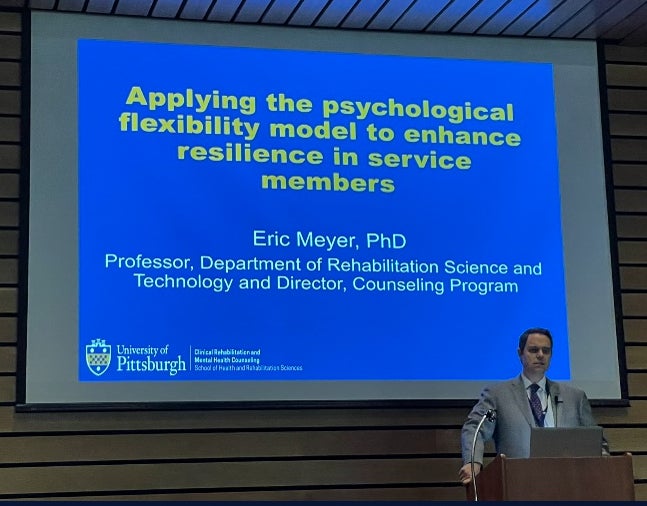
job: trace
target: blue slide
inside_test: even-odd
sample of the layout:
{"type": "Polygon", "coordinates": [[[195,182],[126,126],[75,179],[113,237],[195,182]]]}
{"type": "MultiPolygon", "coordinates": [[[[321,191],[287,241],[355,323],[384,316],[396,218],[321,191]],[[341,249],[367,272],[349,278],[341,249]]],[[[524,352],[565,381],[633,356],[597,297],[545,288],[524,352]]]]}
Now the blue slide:
{"type": "Polygon", "coordinates": [[[531,325],[549,326],[560,349],[550,369],[554,377],[569,379],[566,303],[552,65],[270,49],[85,40],[78,42],[79,107],[79,380],[91,382],[138,381],[209,381],[496,380],[518,373],[514,355],[514,337],[531,325]]]}

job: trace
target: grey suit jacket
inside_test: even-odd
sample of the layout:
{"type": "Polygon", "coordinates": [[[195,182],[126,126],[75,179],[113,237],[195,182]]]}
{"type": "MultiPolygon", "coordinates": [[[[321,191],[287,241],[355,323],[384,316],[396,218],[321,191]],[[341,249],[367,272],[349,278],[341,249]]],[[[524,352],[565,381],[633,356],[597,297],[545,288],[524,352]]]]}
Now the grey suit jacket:
{"type": "MultiPolygon", "coordinates": [[[[523,458],[529,456],[530,447],[530,427],[536,426],[521,376],[500,383],[483,389],[479,400],[468,416],[463,426],[461,439],[463,464],[470,463],[474,435],[478,424],[489,409],[497,410],[495,422],[485,421],[477,438],[474,456],[475,462],[483,463],[484,442],[493,438],[497,454],[502,453],[511,458],[523,458]]],[[[567,427],[596,425],[588,399],[582,390],[563,383],[557,383],[547,379],[547,389],[550,394],[556,427],[567,427]]],[[[608,456],[608,445],[605,439],[600,453],[608,456]]]]}

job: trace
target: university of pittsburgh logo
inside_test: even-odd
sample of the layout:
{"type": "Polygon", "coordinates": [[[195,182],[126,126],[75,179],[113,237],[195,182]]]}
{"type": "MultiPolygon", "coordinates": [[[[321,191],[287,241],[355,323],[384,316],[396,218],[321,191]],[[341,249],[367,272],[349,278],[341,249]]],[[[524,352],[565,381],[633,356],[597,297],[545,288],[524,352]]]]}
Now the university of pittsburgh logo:
{"type": "Polygon", "coordinates": [[[111,361],[111,345],[106,345],[105,340],[99,339],[93,339],[91,344],[85,346],[86,363],[89,369],[94,375],[99,376],[103,375],[107,371],[111,361]]]}

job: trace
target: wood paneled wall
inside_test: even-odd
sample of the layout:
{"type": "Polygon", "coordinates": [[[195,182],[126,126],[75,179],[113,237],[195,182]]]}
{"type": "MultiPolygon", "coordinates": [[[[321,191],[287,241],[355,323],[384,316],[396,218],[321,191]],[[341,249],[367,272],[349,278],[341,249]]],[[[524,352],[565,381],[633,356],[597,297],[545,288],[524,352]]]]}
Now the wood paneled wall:
{"type": "MultiPolygon", "coordinates": [[[[15,400],[19,221],[19,188],[22,181],[20,122],[21,15],[15,11],[0,11],[0,499],[24,499],[55,498],[116,500],[153,499],[264,500],[268,499],[371,500],[463,500],[465,491],[456,481],[460,461],[458,433],[468,409],[350,409],[107,412],[61,413],[15,413],[15,400]]],[[[631,408],[595,408],[597,419],[605,428],[613,453],[633,452],[637,498],[647,501],[647,48],[606,47],[609,109],[618,235],[617,251],[620,265],[629,389],[631,408]]]]}

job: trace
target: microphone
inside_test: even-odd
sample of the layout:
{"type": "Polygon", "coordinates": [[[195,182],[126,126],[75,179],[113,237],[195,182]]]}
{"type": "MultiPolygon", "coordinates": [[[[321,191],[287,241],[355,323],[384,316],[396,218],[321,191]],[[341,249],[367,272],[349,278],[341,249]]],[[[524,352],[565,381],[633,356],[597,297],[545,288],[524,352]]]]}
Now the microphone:
{"type": "MultiPolygon", "coordinates": [[[[559,396],[557,391],[553,397],[554,399],[554,404],[556,405],[563,402],[563,401],[559,396]]],[[[547,383],[546,388],[547,394],[548,396],[552,396],[552,391],[551,393],[550,388],[548,382],[547,383]]]]}
{"type": "Polygon", "coordinates": [[[475,448],[477,438],[481,428],[485,421],[494,422],[496,419],[496,410],[492,409],[488,409],[481,419],[475,431],[472,446],[470,466],[471,467],[472,481],[474,492],[474,500],[478,502],[478,494],[476,480],[474,460],[475,448]]]}

